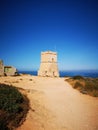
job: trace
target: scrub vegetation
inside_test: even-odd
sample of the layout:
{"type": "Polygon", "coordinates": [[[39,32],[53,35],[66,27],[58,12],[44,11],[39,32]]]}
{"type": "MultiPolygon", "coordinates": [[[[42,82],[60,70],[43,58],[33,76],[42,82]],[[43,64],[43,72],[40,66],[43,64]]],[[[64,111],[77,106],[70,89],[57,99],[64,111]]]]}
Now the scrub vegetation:
{"type": "Polygon", "coordinates": [[[25,95],[21,94],[21,93],[16,87],[4,84],[0,84],[0,129],[5,130],[13,130],[23,123],[23,120],[24,122],[26,116],[29,109],[29,101],[25,95]]]}
{"type": "Polygon", "coordinates": [[[88,78],[80,76],[76,76],[72,77],[66,80],[74,87],[72,88],[78,89],[81,93],[86,94],[88,94],[95,97],[98,97],[98,78],[88,78]]]}

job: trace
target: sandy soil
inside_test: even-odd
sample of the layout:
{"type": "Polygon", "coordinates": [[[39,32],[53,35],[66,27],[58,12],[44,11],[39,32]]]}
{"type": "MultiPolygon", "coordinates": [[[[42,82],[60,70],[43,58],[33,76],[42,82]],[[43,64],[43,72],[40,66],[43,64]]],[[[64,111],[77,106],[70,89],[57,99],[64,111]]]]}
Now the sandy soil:
{"type": "Polygon", "coordinates": [[[26,90],[26,94],[28,97],[30,101],[30,107],[31,107],[24,122],[17,130],[98,130],[98,98],[96,98],[86,95],[81,94],[81,93],[74,89],[65,81],[64,82],[64,78],[53,78],[41,77],[25,75],[26,76],[10,77],[0,77],[0,83],[12,84],[13,85],[22,88],[26,90]]]}

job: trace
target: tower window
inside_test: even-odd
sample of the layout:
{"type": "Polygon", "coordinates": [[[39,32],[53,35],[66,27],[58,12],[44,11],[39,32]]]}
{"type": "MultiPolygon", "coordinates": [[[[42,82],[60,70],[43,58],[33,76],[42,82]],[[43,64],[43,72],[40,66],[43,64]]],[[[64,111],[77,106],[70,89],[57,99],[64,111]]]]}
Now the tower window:
{"type": "Polygon", "coordinates": [[[54,58],[52,58],[52,62],[54,62],[54,58]]]}

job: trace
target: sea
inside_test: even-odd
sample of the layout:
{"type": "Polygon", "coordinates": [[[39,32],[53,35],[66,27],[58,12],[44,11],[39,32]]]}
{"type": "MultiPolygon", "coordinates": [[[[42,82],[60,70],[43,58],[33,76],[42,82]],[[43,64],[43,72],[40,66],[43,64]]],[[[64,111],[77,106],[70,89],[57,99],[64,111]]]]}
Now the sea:
{"type": "MultiPolygon", "coordinates": [[[[71,77],[79,75],[85,77],[98,78],[98,70],[68,70],[64,71],[59,71],[60,77],[66,77],[70,76],[71,77]]],[[[37,76],[37,71],[25,71],[27,70],[23,71],[19,70],[21,71],[18,71],[19,73],[28,74],[32,75],[37,76]]]]}

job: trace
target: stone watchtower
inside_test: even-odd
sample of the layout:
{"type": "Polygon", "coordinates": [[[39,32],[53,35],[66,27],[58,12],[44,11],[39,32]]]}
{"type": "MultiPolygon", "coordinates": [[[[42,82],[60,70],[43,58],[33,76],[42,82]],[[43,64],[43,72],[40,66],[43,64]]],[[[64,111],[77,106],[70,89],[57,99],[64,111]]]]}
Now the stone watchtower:
{"type": "Polygon", "coordinates": [[[47,52],[41,52],[41,61],[40,68],[38,72],[38,75],[41,76],[57,77],[59,77],[59,74],[57,62],[57,53],[55,52],[49,51],[45,51],[47,52]]]}

